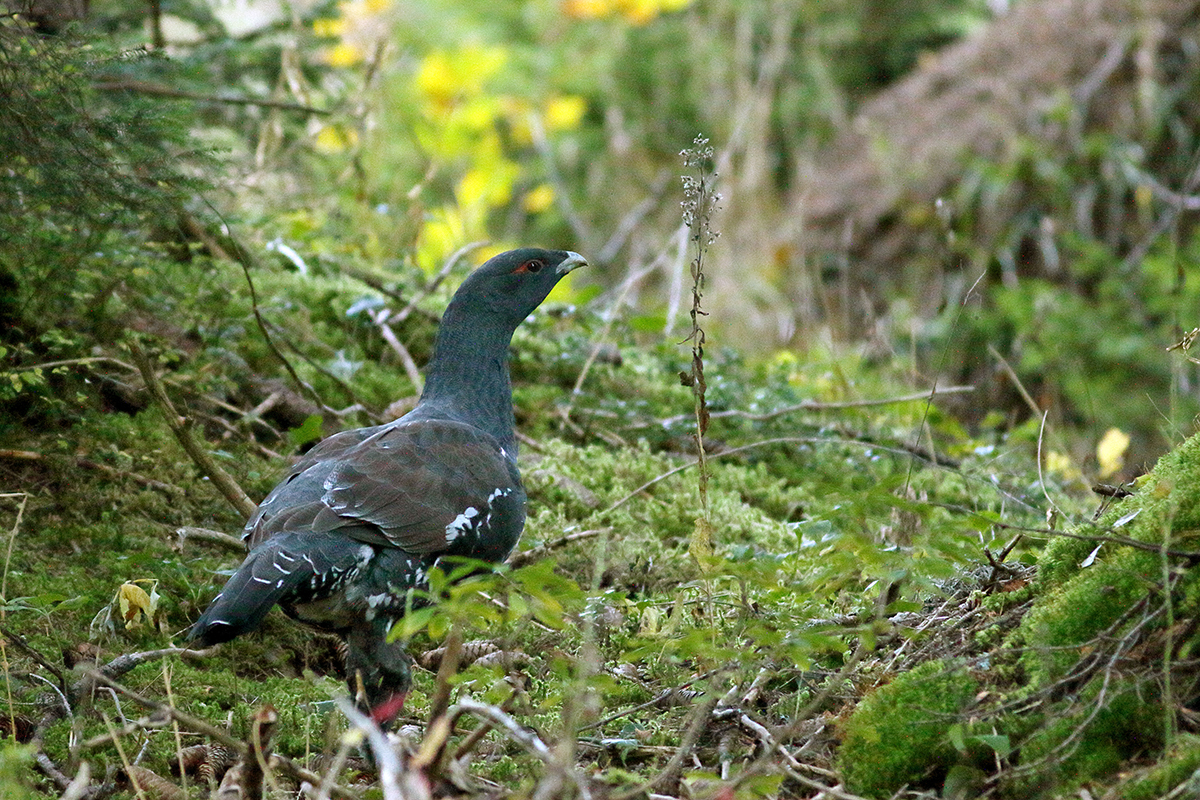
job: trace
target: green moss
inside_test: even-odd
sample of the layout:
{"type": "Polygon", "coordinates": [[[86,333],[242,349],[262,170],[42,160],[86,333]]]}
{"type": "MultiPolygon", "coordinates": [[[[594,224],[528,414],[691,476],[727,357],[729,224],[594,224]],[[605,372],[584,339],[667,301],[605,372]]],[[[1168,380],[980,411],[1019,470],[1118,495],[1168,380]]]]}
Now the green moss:
{"type": "Polygon", "coordinates": [[[1016,797],[1057,797],[1091,781],[1102,781],[1118,771],[1131,758],[1157,752],[1162,745],[1162,707],[1135,690],[1125,690],[1114,696],[1102,697],[1098,685],[1093,684],[1069,710],[1032,734],[1021,745],[1021,763],[1033,768],[1032,774],[1008,784],[1007,794],[1016,797]],[[1094,703],[1104,703],[1097,712],[1094,703]]]}
{"type": "Polygon", "coordinates": [[[933,773],[948,769],[955,761],[955,751],[948,740],[948,730],[975,695],[976,683],[966,670],[949,666],[941,661],[932,661],[899,676],[863,699],[841,729],[843,740],[838,755],[839,769],[850,791],[872,797],[887,798],[905,784],[921,783],[933,773]]]}
{"type": "Polygon", "coordinates": [[[1155,800],[1169,796],[1185,781],[1191,781],[1191,790],[1187,796],[1195,796],[1200,790],[1195,774],[1200,770],[1200,736],[1183,734],[1153,767],[1129,779],[1120,787],[1118,796],[1124,800],[1155,800]]]}

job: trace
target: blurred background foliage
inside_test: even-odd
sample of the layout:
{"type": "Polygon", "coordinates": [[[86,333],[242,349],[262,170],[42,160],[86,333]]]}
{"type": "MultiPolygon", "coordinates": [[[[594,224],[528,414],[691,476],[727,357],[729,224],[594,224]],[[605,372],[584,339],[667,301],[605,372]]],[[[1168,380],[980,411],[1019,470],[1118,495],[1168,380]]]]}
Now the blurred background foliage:
{"type": "MultiPolygon", "coordinates": [[[[39,28],[0,21],[0,430],[7,479],[30,492],[29,518],[11,525],[12,592],[3,609],[49,651],[79,635],[121,582],[157,576],[165,622],[179,631],[202,607],[226,558],[171,549],[163,525],[237,528],[240,521],[209,492],[151,410],[121,344],[131,334],[154,344],[175,396],[249,493],[261,497],[284,459],[326,432],[396,417],[418,391],[438,312],[470,263],[519,243],[573,248],[590,260],[517,335],[512,364],[519,424],[538,446],[524,467],[534,503],[524,543],[534,548],[572,531],[598,535],[555,551],[555,598],[545,597],[546,565],[505,578],[516,611],[498,623],[469,591],[449,598],[439,627],[468,618],[550,660],[528,718],[552,730],[564,697],[591,686],[610,708],[640,702],[717,664],[773,675],[763,713],[849,711],[856,697],[817,690],[817,683],[874,646],[885,618],[903,631],[894,652],[864,660],[855,693],[920,663],[934,664],[891,690],[909,705],[957,714],[982,678],[959,669],[968,657],[997,658],[988,691],[1045,693],[1038,719],[978,724],[902,751],[878,733],[909,723],[875,702],[847,725],[846,775],[862,751],[889,764],[862,761],[882,797],[909,780],[941,781],[948,758],[974,777],[1028,734],[1053,753],[1077,728],[1055,729],[1077,709],[1028,665],[1064,643],[1053,598],[1033,619],[1054,631],[1015,629],[1036,598],[1026,582],[1041,545],[1003,526],[1037,527],[1048,504],[1079,523],[1094,510],[1088,484],[1128,480],[1194,430],[1199,375],[1186,350],[1199,307],[1196,2],[919,0],[536,0],[532,2],[197,0],[55,2],[13,0],[39,28]],[[715,459],[712,504],[723,571],[707,577],[687,555],[695,517],[690,472],[647,488],[690,456],[690,393],[678,384],[690,299],[688,231],[680,225],[679,155],[701,133],[713,142],[721,196],[704,300],[712,443],[747,450],[715,459]],[[521,623],[555,623],[584,605],[616,623],[599,633],[605,660],[634,665],[638,684],[591,670],[588,642],[521,623]],[[996,627],[968,628],[942,670],[924,624],[898,616],[954,600],[971,619],[995,613],[996,627]],[[936,384],[972,383],[977,391],[878,408],[854,404],[936,384]],[[988,576],[968,568],[1004,551],[988,576]]],[[[279,621],[265,638],[238,645],[184,683],[220,687],[222,698],[186,697],[214,716],[228,713],[237,684],[309,669],[333,675],[337,660],[279,621]]],[[[1076,541],[1052,550],[1046,597],[1060,584],[1084,597],[1098,579],[1071,582],[1081,563],[1113,552],[1076,541]]],[[[654,711],[618,729],[623,742],[674,745],[685,714],[654,711]]],[[[145,630],[90,632],[127,650],[170,637],[145,630]]],[[[1148,558],[1114,565],[1142,590],[1158,579],[1148,558]]],[[[1196,470],[1183,458],[1153,485],[1166,498],[1196,470]]],[[[1132,527],[1153,551],[1173,512],[1132,527]]],[[[1132,706],[1111,727],[1122,741],[1146,723],[1132,706]]],[[[1200,747],[1165,731],[1153,757],[1187,744],[1192,765],[1200,747]]],[[[497,781],[529,773],[509,755],[494,764],[497,781]]],[[[1088,630],[1089,603],[1077,601],[1067,627],[1088,630]]],[[[1157,698],[1150,668],[1132,690],[1157,698]]],[[[327,690],[295,680],[309,701],[327,690]]]]}
{"type": "Polygon", "coordinates": [[[957,410],[972,423],[997,410],[1015,424],[1043,412],[1081,435],[1068,443],[1070,458],[1083,465],[1103,431],[1114,426],[1132,433],[1131,464],[1139,466],[1188,432],[1198,406],[1196,366],[1165,351],[1192,327],[1200,295],[1192,234],[1197,58],[1184,2],[1175,0],[1133,15],[1113,0],[1045,0],[1008,7],[972,0],[793,2],[571,0],[500,4],[481,2],[170,0],[150,6],[97,0],[72,23],[38,7],[77,7],[13,0],[27,5],[53,38],[25,39],[5,28],[6,122],[5,225],[0,280],[13,287],[9,328],[43,336],[65,317],[95,316],[117,290],[113,280],[143,280],[136,264],[148,247],[210,252],[227,231],[299,269],[436,273],[447,254],[478,241],[477,259],[526,241],[579,249],[600,267],[560,289],[559,298],[619,303],[647,335],[678,335],[684,312],[684,241],[678,215],[677,153],[701,132],[715,142],[723,200],[714,225],[723,235],[708,277],[713,341],[762,355],[832,346],[907,362],[914,375],[975,384],[985,391],[957,410]],[[1058,13],[1096,21],[1089,32],[1027,42],[1020,35],[1058,13]],[[968,125],[937,115],[948,95],[968,125]],[[994,97],[1007,93],[1014,114],[998,118],[994,97]]]}

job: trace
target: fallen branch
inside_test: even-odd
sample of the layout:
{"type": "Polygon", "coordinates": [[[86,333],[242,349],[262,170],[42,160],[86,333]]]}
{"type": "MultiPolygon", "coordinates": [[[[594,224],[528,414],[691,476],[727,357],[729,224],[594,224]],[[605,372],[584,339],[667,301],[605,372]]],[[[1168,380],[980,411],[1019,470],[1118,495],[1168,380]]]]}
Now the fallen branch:
{"type": "Polygon", "coordinates": [[[582,800],[591,800],[592,796],[585,779],[572,767],[559,765],[550,749],[535,733],[526,729],[499,708],[466,697],[461,699],[447,711],[447,716],[452,720],[464,713],[474,716],[482,722],[492,725],[494,729],[502,731],[513,741],[544,764],[549,769],[573,783],[582,800]]]}
{"type": "Polygon", "coordinates": [[[228,473],[217,464],[208,451],[192,436],[189,421],[177,412],[157,376],[149,358],[137,342],[130,340],[129,347],[153,400],[163,413],[168,425],[185,451],[197,466],[213,483],[232,506],[247,520],[253,515],[257,507],[228,473]]]}
{"type": "Polygon", "coordinates": [[[194,526],[183,526],[175,529],[176,534],[181,545],[188,539],[193,539],[213,543],[228,549],[245,553],[246,544],[239,538],[222,532],[194,526]]]}

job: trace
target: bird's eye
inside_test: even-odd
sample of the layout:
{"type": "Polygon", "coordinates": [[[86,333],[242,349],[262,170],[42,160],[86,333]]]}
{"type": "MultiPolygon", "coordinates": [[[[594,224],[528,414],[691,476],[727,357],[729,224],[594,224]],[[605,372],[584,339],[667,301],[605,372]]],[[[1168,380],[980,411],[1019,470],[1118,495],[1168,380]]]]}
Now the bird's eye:
{"type": "Polygon", "coordinates": [[[535,259],[523,263],[513,272],[520,273],[538,273],[542,269],[544,265],[542,261],[535,259]]]}

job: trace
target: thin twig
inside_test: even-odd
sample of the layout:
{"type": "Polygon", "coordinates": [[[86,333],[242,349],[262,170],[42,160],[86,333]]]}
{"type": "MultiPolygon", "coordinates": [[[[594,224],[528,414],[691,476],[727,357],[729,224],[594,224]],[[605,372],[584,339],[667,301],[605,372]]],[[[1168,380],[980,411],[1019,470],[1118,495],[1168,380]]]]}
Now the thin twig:
{"type": "Polygon", "coordinates": [[[321,115],[330,115],[331,111],[295,103],[244,97],[219,96],[185,91],[143,81],[123,80],[111,80],[94,83],[93,87],[102,91],[132,91],[143,94],[213,103],[240,105],[249,105],[321,115]]]}
{"type": "Polygon", "coordinates": [[[487,241],[474,241],[461,247],[450,255],[433,278],[420,292],[416,293],[404,308],[388,321],[398,323],[403,322],[417,307],[418,303],[433,293],[466,255],[485,245],[487,241]]]}
{"type": "Polygon", "coordinates": [[[615,795],[613,800],[631,800],[651,791],[666,782],[677,778],[685,758],[690,754],[719,699],[715,696],[710,696],[692,710],[688,724],[678,748],[666,765],[654,776],[639,786],[615,795]]]}
{"type": "MultiPolygon", "coordinates": [[[[975,387],[966,385],[941,388],[889,398],[868,399],[853,401],[823,402],[809,400],[763,413],[757,413],[733,409],[709,413],[710,419],[734,417],[754,421],[766,421],[785,415],[800,411],[827,411],[879,406],[918,401],[927,401],[934,395],[969,393],[975,391],[975,387]]],[[[689,413],[650,422],[636,424],[631,428],[661,427],[666,428],[677,423],[694,419],[694,414],[689,413]]]]}
{"type": "MultiPolygon", "coordinates": [[[[225,731],[210,724],[206,721],[173,707],[148,698],[128,688],[95,669],[84,669],[85,676],[103,685],[108,686],[119,692],[145,708],[156,710],[169,715],[183,725],[233,750],[240,756],[245,757],[248,751],[244,742],[235,738],[225,731]]],[[[315,786],[320,784],[322,780],[320,776],[282,756],[276,755],[279,767],[286,775],[300,781],[306,781],[315,786]]],[[[346,800],[358,800],[358,794],[339,786],[334,786],[331,791],[331,795],[346,800]]]]}
{"type": "Polygon", "coordinates": [[[420,775],[404,769],[396,752],[391,746],[385,734],[375,721],[355,708],[348,696],[342,695],[335,698],[339,708],[346,716],[354,727],[366,737],[378,765],[379,783],[385,800],[427,800],[430,796],[428,789],[428,782],[420,775]]]}
{"type": "Polygon", "coordinates": [[[468,713],[482,721],[489,723],[496,729],[504,731],[514,742],[541,761],[550,769],[560,773],[574,784],[582,800],[591,800],[592,796],[586,781],[575,768],[558,764],[550,748],[534,733],[524,728],[509,715],[499,708],[466,697],[460,699],[447,713],[452,720],[463,713],[468,713]]]}
{"type": "Polygon", "coordinates": [[[507,561],[512,568],[518,568],[534,562],[546,556],[549,551],[572,543],[602,535],[612,531],[611,526],[597,529],[587,530],[565,535],[559,538],[515,554],[507,561]]]}
{"type": "Polygon", "coordinates": [[[184,526],[173,529],[181,544],[188,539],[193,539],[217,544],[229,550],[245,552],[246,545],[240,538],[218,531],[192,526],[184,526]]]}

